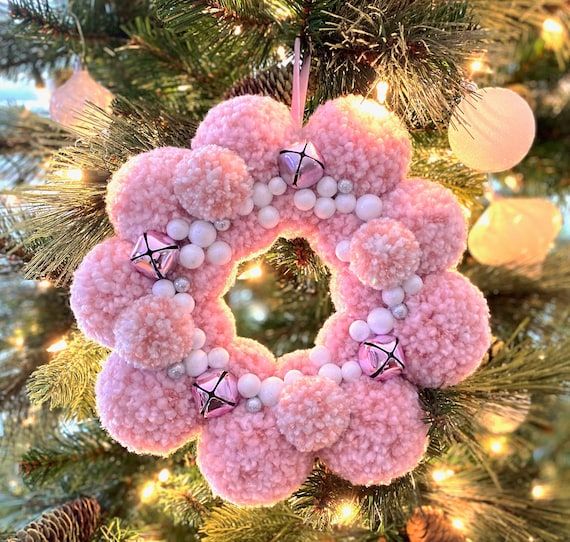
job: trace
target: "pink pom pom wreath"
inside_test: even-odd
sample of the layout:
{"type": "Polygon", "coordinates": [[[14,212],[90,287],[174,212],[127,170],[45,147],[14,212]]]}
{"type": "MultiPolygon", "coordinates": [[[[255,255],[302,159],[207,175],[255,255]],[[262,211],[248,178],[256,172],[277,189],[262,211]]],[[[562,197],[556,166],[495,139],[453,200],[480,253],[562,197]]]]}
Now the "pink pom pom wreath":
{"type": "Polygon", "coordinates": [[[475,371],[490,341],[489,316],[483,296],[462,276],[445,270],[455,265],[465,246],[465,223],[459,206],[449,191],[427,181],[405,179],[410,157],[410,140],[398,119],[377,103],[356,95],[339,98],[320,106],[304,128],[281,103],[266,97],[244,96],[225,101],[211,110],[197,130],[191,149],[161,148],[135,156],[116,172],[108,187],[107,208],[117,236],[94,247],[75,273],[70,304],[84,333],[115,350],[104,367],[97,384],[97,404],[103,426],[121,443],[138,453],[168,454],[198,434],[198,465],[216,494],[242,505],[270,505],[299,489],[317,459],[354,484],[387,484],[413,469],[423,459],[428,431],[415,387],[449,386],[459,382],[475,371]],[[306,238],[331,269],[331,294],[336,311],[321,328],[313,348],[276,358],[261,344],[237,336],[234,317],[222,298],[235,281],[239,264],[266,251],[279,236],[306,238]]]}

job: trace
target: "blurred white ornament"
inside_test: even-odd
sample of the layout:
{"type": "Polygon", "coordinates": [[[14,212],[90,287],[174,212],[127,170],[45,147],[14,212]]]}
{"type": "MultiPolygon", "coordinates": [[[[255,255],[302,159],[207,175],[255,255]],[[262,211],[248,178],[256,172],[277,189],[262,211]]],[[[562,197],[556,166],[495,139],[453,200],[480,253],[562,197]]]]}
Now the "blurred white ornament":
{"type": "Polygon", "coordinates": [[[512,168],[524,158],[532,146],[536,129],[534,115],[528,103],[516,93],[508,89],[490,87],[478,90],[476,94],[465,97],[457,107],[452,117],[448,132],[450,146],[457,157],[467,166],[482,172],[499,172],[512,168]]]}
{"type": "Polygon", "coordinates": [[[531,400],[529,394],[518,394],[512,397],[518,399],[517,406],[496,405],[483,408],[477,415],[480,424],[493,434],[504,434],[516,431],[524,422],[527,417],[531,407],[531,400]]]}

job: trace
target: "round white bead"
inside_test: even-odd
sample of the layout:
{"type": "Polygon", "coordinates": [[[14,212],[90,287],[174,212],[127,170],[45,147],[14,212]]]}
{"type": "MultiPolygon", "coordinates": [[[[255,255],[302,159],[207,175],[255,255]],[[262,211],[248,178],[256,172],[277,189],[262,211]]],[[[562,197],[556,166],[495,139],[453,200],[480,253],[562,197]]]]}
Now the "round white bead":
{"type": "Polygon", "coordinates": [[[338,182],[338,189],[340,193],[347,194],[353,191],[354,186],[353,182],[347,179],[343,179],[338,182]]]}
{"type": "Polygon", "coordinates": [[[314,208],[314,214],[320,219],[326,219],[331,218],[334,214],[336,210],[336,206],[334,200],[331,198],[325,197],[321,197],[317,199],[314,208]]]}
{"type": "Polygon", "coordinates": [[[331,363],[327,363],[321,367],[318,372],[318,375],[332,380],[338,384],[340,384],[342,380],[342,375],[341,368],[335,364],[331,363]]]}
{"type": "Polygon", "coordinates": [[[299,380],[299,379],[303,377],[303,373],[301,371],[294,369],[292,369],[287,372],[284,377],[284,383],[287,385],[292,384],[299,380]]]}
{"type": "Polygon", "coordinates": [[[280,220],[280,216],[279,211],[274,207],[269,205],[260,209],[258,213],[258,221],[261,226],[266,229],[271,229],[278,225],[280,220]]]}
{"type": "Polygon", "coordinates": [[[418,293],[422,289],[423,285],[423,280],[418,275],[414,274],[404,281],[403,286],[402,284],[404,290],[407,295],[414,295],[418,293]]]}
{"type": "Polygon", "coordinates": [[[273,376],[266,379],[262,381],[260,390],[258,395],[263,405],[270,407],[275,405],[278,403],[279,399],[284,383],[280,378],[273,376]]]}
{"type": "Polygon", "coordinates": [[[404,289],[401,287],[395,287],[382,291],[382,300],[388,307],[392,307],[397,305],[403,302],[405,295],[404,289]]]}
{"type": "Polygon", "coordinates": [[[166,232],[168,236],[175,240],[183,240],[188,236],[189,232],[189,224],[183,219],[177,218],[169,221],[166,227],[166,232]]]}
{"type": "Polygon", "coordinates": [[[338,194],[335,199],[335,203],[337,211],[343,214],[347,214],[351,213],[355,210],[356,206],[356,197],[352,194],[338,194]]]}
{"type": "Polygon", "coordinates": [[[160,279],[155,282],[152,287],[152,292],[155,296],[162,297],[171,298],[175,296],[176,292],[175,286],[172,281],[165,279],[160,279]]]}
{"type": "Polygon", "coordinates": [[[183,308],[189,312],[193,311],[195,307],[195,300],[190,294],[186,293],[177,293],[174,297],[174,301],[178,306],[183,308]]]}
{"type": "Polygon", "coordinates": [[[208,247],[206,254],[207,260],[211,263],[215,265],[224,265],[230,262],[232,256],[232,252],[231,248],[229,244],[223,241],[217,241],[208,247]]]}
{"type": "Polygon", "coordinates": [[[320,196],[330,198],[334,196],[337,192],[337,184],[336,180],[329,176],[323,176],[317,185],[317,191],[320,196]]]}
{"type": "Polygon", "coordinates": [[[195,244],[189,244],[184,246],[180,249],[179,258],[179,263],[183,266],[189,269],[195,269],[201,266],[205,259],[205,255],[203,249],[199,246],[195,244]]]}
{"type": "Polygon", "coordinates": [[[374,333],[379,334],[385,334],[390,332],[393,328],[394,324],[394,320],[393,316],[389,310],[385,308],[381,307],[372,310],[368,315],[367,322],[370,328],[374,333]]]}
{"type": "Polygon", "coordinates": [[[379,197],[373,194],[365,194],[357,199],[355,212],[356,212],[357,217],[364,221],[369,221],[374,219],[380,217],[382,209],[382,202],[379,197]]]}
{"type": "Polygon", "coordinates": [[[350,324],[349,329],[349,334],[352,339],[358,342],[361,342],[367,339],[370,335],[371,331],[368,323],[363,320],[355,320],[350,324]]]}
{"type": "Polygon", "coordinates": [[[350,240],[343,240],[338,243],[335,249],[335,253],[337,257],[340,261],[346,262],[350,262],[350,240]]]}
{"type": "Polygon", "coordinates": [[[260,411],[261,411],[263,405],[261,401],[258,397],[252,397],[246,401],[246,410],[250,413],[256,413],[260,411]]]}
{"type": "Polygon", "coordinates": [[[270,190],[267,184],[260,182],[256,182],[253,187],[253,193],[252,198],[255,206],[262,208],[270,204],[273,198],[273,195],[270,190]]]}
{"type": "Polygon", "coordinates": [[[218,232],[212,223],[203,220],[199,220],[192,223],[189,230],[189,238],[192,243],[200,247],[205,248],[211,245],[215,240],[218,232]]]}
{"type": "Polygon", "coordinates": [[[247,373],[240,377],[237,384],[238,390],[241,396],[245,398],[251,398],[257,395],[261,388],[261,381],[258,376],[252,373],[247,373]]]}
{"type": "Polygon", "coordinates": [[[252,198],[246,198],[240,206],[237,213],[243,216],[249,215],[253,210],[254,208],[254,203],[252,198]]]}
{"type": "Polygon", "coordinates": [[[206,340],[206,336],[205,332],[201,329],[199,328],[195,328],[193,335],[193,339],[192,348],[193,350],[200,349],[205,345],[206,340]]]}
{"type": "Polygon", "coordinates": [[[323,365],[331,362],[331,355],[329,349],[324,346],[320,345],[316,346],[310,351],[309,356],[310,361],[315,365],[319,367],[323,365]]]}
{"type": "Polygon", "coordinates": [[[302,189],[295,192],[294,197],[294,204],[296,208],[302,211],[306,211],[311,210],[314,206],[316,202],[317,198],[316,194],[310,189],[302,189]]]}
{"type": "Polygon", "coordinates": [[[199,349],[193,351],[187,356],[184,359],[184,364],[186,369],[186,373],[190,376],[195,377],[199,376],[207,370],[208,366],[208,356],[203,350],[199,349]]]}
{"type": "Polygon", "coordinates": [[[274,177],[269,181],[268,186],[269,190],[274,196],[278,196],[284,194],[287,189],[287,183],[280,177],[274,177]]]}
{"type": "Polygon", "coordinates": [[[217,369],[223,369],[227,367],[229,362],[230,357],[229,353],[225,348],[221,347],[214,347],[208,354],[208,364],[210,368],[217,369]]]}
{"type": "Polygon", "coordinates": [[[341,369],[342,375],[343,380],[349,382],[355,381],[359,379],[362,374],[362,370],[358,362],[354,361],[348,361],[343,364],[341,369]]]}

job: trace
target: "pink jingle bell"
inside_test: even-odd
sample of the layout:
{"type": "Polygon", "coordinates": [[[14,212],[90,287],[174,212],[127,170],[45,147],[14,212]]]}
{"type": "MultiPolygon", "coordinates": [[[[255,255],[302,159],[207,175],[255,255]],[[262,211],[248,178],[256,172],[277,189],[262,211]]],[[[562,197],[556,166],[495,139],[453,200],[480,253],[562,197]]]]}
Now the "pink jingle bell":
{"type": "Polygon", "coordinates": [[[163,233],[155,231],[149,231],[142,234],[138,239],[132,251],[130,259],[136,269],[144,275],[150,278],[163,279],[176,265],[178,258],[179,248],[176,242],[167,235],[163,233]]]}
{"type": "Polygon", "coordinates": [[[205,418],[211,418],[218,417],[234,409],[237,405],[239,396],[238,394],[237,381],[234,375],[224,370],[209,370],[198,377],[194,383],[192,389],[192,394],[201,415],[205,418]]]}
{"type": "Polygon", "coordinates": [[[288,149],[281,150],[279,156],[278,162],[280,175],[285,181],[289,185],[297,189],[307,188],[316,184],[324,176],[324,166],[323,159],[312,142],[300,142],[294,144],[288,149]]]}
{"type": "Polygon", "coordinates": [[[363,373],[374,379],[382,381],[399,374],[403,372],[405,359],[403,350],[398,338],[390,335],[378,335],[372,339],[362,342],[359,349],[359,363],[363,373]]]}

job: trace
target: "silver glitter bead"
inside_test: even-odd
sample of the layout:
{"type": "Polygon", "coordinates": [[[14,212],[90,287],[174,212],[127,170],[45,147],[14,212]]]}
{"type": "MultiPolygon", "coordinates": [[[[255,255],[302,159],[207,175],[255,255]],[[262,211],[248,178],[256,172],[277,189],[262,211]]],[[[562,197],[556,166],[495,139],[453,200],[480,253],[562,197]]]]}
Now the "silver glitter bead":
{"type": "Polygon", "coordinates": [[[229,229],[230,225],[230,220],[228,219],[220,219],[215,221],[214,220],[214,225],[217,231],[225,231],[229,229]]]}
{"type": "Polygon", "coordinates": [[[183,363],[177,363],[173,365],[172,365],[167,369],[167,373],[168,377],[174,380],[176,380],[182,378],[186,373],[185,367],[183,363]]]}
{"type": "Polygon", "coordinates": [[[395,319],[401,320],[405,318],[408,314],[408,310],[407,306],[403,303],[401,303],[391,308],[391,311],[395,319]]]}
{"type": "Polygon", "coordinates": [[[246,402],[246,410],[251,413],[255,413],[260,411],[262,408],[262,404],[261,400],[257,397],[251,397],[253,398],[249,398],[246,402]]]}
{"type": "Polygon", "coordinates": [[[354,186],[353,182],[347,179],[343,179],[338,182],[338,189],[340,193],[347,194],[352,192],[354,187],[354,186]]]}
{"type": "Polygon", "coordinates": [[[176,292],[180,293],[184,293],[188,291],[190,287],[190,282],[188,278],[184,276],[180,276],[180,277],[175,278],[173,282],[176,292]]]}

